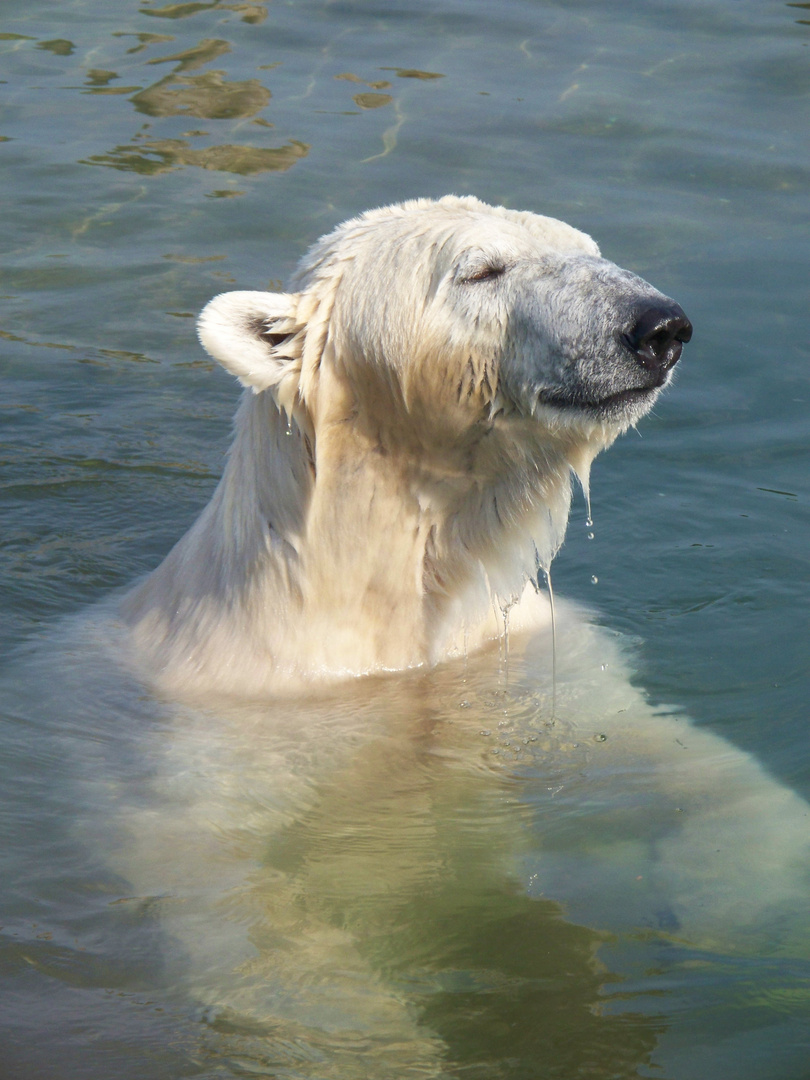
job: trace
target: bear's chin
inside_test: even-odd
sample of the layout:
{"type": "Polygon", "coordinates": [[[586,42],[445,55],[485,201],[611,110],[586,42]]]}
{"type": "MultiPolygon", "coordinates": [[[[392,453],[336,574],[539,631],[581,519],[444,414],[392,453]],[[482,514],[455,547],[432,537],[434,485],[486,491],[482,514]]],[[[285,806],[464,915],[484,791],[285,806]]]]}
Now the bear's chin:
{"type": "Polygon", "coordinates": [[[584,412],[593,414],[597,419],[624,423],[628,421],[634,422],[650,411],[659,395],[661,387],[643,388],[627,389],[603,399],[595,403],[587,403],[582,407],[584,412]]]}

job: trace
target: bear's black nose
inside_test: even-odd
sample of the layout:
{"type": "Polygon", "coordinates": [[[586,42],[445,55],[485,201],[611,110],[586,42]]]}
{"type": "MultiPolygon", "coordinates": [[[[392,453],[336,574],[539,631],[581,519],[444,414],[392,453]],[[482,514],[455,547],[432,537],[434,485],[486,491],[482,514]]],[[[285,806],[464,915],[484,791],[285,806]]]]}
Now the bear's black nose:
{"type": "Polygon", "coordinates": [[[688,342],[692,335],[692,325],[680,306],[673,302],[663,305],[648,306],[636,313],[635,323],[630,331],[621,334],[622,343],[631,351],[642,366],[662,380],[680,358],[683,343],[688,342]]]}

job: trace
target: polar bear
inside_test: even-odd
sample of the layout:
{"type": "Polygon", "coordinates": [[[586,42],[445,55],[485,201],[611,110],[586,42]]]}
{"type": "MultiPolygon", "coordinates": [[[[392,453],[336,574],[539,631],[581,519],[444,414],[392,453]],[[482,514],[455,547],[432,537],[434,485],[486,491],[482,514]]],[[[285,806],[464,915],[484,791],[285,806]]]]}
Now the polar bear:
{"type": "Polygon", "coordinates": [[[367,212],[322,238],[301,262],[291,293],[231,292],[211,300],[199,320],[199,336],[207,351],[246,386],[227,468],[209,507],[151,577],[126,599],[124,613],[146,667],[171,691],[271,693],[348,675],[425,666],[498,637],[505,611],[514,630],[538,626],[549,616],[533,584],[541,567],[547,569],[566,531],[573,473],[585,487],[593,457],[648,411],[669,379],[692,328],[681,307],[644,281],[601,257],[595,241],[554,218],[488,206],[475,198],[449,196],[435,201],[420,199],[367,212]]]}
{"type": "MultiPolygon", "coordinates": [[[[533,582],[549,564],[565,532],[573,473],[586,486],[592,457],[644,414],[669,380],[691,328],[678,304],[601,257],[593,241],[563,223],[458,198],[412,202],[363,215],[321,240],[305,258],[289,295],[239,291],[214,299],[200,319],[202,344],[246,385],[230,460],[210,506],[157,570],[122,599],[123,625],[109,605],[57,629],[12,676],[0,761],[15,771],[24,733],[35,741],[20,859],[10,912],[30,900],[16,924],[28,969],[66,990],[63,1009],[86,1037],[96,1076],[101,1041],[87,1019],[88,989],[174,1025],[167,1042],[190,1047],[180,1075],[268,1075],[333,1080],[560,1075],[637,1077],[654,1068],[679,1080],[783,1080],[806,1073],[806,985],[810,940],[810,805],[733,744],[644,698],[620,641],[572,606],[558,606],[556,685],[551,681],[549,604],[533,582]],[[508,655],[485,645],[504,636],[506,626],[525,631],[508,655]],[[141,673],[156,672],[167,693],[145,694],[141,673]],[[121,993],[110,993],[110,972],[120,972],[121,993]],[[128,666],[134,640],[141,665],[128,666]]],[[[116,1012],[116,1039],[133,1021],[116,1012]]],[[[41,1002],[21,1010],[23,1031],[41,1002]]],[[[153,1039],[142,1074],[154,1075],[153,1039]]],[[[17,775],[0,797],[15,798],[17,775]]]]}

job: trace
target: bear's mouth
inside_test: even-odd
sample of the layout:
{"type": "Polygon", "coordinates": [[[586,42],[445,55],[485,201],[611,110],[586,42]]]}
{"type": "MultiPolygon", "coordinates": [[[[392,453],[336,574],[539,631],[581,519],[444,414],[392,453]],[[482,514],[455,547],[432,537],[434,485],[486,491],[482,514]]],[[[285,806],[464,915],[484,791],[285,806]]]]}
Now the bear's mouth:
{"type": "Polygon", "coordinates": [[[550,393],[541,393],[538,398],[539,403],[556,409],[583,412],[600,419],[607,419],[638,410],[638,406],[650,408],[658,394],[667,380],[659,385],[631,388],[600,398],[595,398],[576,392],[564,394],[550,393]]]}

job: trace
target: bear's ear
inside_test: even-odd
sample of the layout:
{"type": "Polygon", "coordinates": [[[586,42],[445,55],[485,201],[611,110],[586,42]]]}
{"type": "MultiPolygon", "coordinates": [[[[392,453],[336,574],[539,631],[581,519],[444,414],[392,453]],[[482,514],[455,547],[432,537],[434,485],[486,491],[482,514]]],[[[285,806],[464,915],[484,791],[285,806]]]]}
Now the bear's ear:
{"type": "Polygon", "coordinates": [[[197,327],[199,338],[207,352],[255,393],[271,388],[280,406],[288,410],[297,391],[301,365],[303,327],[295,318],[299,295],[251,291],[238,291],[221,294],[210,301],[200,315],[197,327]]]}

